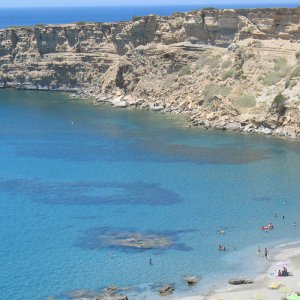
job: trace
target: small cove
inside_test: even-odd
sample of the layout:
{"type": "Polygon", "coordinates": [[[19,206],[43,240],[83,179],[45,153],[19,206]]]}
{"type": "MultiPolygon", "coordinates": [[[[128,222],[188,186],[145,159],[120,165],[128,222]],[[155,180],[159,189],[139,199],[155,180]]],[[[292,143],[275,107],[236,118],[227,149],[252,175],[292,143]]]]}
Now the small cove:
{"type": "MultiPolygon", "coordinates": [[[[265,267],[264,261],[257,257],[255,248],[299,240],[300,228],[292,226],[293,220],[300,224],[299,208],[300,202],[300,142],[255,135],[244,135],[204,131],[180,127],[177,120],[156,113],[145,111],[131,111],[103,106],[94,106],[78,100],[71,100],[64,94],[30,91],[0,90],[0,200],[0,237],[1,283],[0,298],[25,299],[47,299],[50,295],[64,300],[67,292],[80,289],[96,290],[109,285],[134,286],[138,288],[138,293],[151,291],[151,286],[161,283],[174,282],[178,293],[197,291],[187,289],[182,282],[182,276],[192,274],[204,276],[199,288],[237,274],[252,275],[265,267]],[[125,232],[158,235],[172,241],[172,246],[165,249],[138,250],[100,244],[99,236],[124,233],[125,232]],[[261,231],[259,227],[273,221],[275,229],[267,233],[261,231]],[[217,250],[218,244],[224,244],[229,249],[225,254],[217,250]],[[226,234],[220,237],[216,231],[224,226],[226,234]],[[153,261],[152,267],[148,262],[151,257],[153,261]],[[253,267],[249,272],[249,261],[253,267]]],[[[156,297],[156,292],[150,292],[151,297],[156,297]]]]}

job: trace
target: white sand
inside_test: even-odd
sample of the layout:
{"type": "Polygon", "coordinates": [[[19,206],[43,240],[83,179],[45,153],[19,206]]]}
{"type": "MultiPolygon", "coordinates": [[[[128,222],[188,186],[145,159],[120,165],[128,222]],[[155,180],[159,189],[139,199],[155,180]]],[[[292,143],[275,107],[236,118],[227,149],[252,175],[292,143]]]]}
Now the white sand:
{"type": "Polygon", "coordinates": [[[274,249],[275,254],[269,258],[267,262],[268,270],[263,274],[259,276],[255,279],[253,284],[234,286],[229,284],[225,287],[205,296],[193,296],[180,298],[179,300],[211,300],[220,298],[226,300],[252,300],[258,298],[252,297],[257,293],[265,295],[262,299],[271,300],[279,300],[286,295],[277,290],[273,290],[267,287],[272,283],[280,283],[285,286],[289,287],[294,291],[287,293],[287,295],[294,294],[295,291],[300,292],[300,244],[290,246],[274,249]],[[278,270],[283,268],[285,265],[290,273],[294,274],[292,276],[284,277],[277,277],[278,270]]]}

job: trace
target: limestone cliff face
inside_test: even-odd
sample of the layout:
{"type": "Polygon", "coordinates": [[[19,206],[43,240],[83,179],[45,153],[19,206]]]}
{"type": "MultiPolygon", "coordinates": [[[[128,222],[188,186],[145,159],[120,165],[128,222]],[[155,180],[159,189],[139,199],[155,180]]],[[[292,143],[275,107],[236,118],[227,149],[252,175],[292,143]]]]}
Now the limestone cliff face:
{"type": "Polygon", "coordinates": [[[300,133],[300,8],[284,9],[201,10],[187,13],[176,13],[169,17],[161,17],[153,15],[134,18],[131,22],[108,23],[83,23],[63,25],[38,25],[34,27],[22,27],[0,30],[0,86],[27,89],[78,91],[79,96],[92,98],[98,101],[108,101],[117,106],[130,106],[156,110],[163,112],[183,112],[189,115],[193,124],[222,129],[270,133],[297,137],[300,133]]]}

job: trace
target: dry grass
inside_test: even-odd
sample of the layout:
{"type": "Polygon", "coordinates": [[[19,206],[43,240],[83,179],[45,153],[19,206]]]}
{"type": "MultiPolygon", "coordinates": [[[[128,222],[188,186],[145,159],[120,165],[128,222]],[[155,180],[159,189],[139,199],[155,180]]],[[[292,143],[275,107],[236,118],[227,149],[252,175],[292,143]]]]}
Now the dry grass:
{"type": "Polygon", "coordinates": [[[230,87],[225,87],[214,84],[209,84],[207,85],[206,85],[203,91],[204,96],[209,100],[213,99],[213,97],[220,95],[225,97],[226,96],[230,93],[231,89],[230,87]]]}
{"type": "Polygon", "coordinates": [[[241,96],[234,101],[237,106],[246,108],[255,107],[256,105],[256,100],[255,96],[251,95],[249,95],[245,94],[241,96]]]}

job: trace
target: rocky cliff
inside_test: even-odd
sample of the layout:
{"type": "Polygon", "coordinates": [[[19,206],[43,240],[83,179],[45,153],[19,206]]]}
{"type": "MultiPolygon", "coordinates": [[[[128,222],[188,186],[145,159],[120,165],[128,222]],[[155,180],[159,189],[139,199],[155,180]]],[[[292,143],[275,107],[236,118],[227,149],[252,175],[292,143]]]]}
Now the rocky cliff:
{"type": "Polygon", "coordinates": [[[116,106],[141,108],[173,113],[183,112],[190,116],[192,124],[212,128],[251,132],[260,132],[295,137],[300,135],[300,8],[282,9],[200,10],[187,13],[176,13],[169,17],[161,17],[153,15],[133,18],[131,22],[107,23],[80,23],[64,25],[39,25],[32,27],[19,27],[0,30],[0,86],[27,89],[74,91],[81,97],[91,98],[98,102],[110,102],[116,106]]]}

